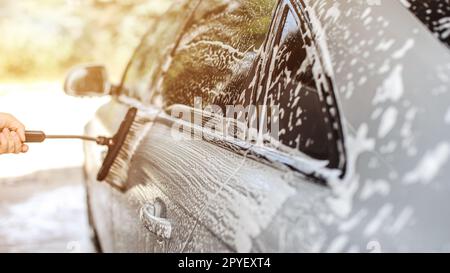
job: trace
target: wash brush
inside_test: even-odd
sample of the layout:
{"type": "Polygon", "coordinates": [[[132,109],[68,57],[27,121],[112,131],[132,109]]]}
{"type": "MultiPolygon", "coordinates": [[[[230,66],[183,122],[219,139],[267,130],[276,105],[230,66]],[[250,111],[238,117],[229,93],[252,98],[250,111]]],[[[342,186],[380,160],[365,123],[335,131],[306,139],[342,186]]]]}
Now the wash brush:
{"type": "Polygon", "coordinates": [[[99,171],[97,178],[98,181],[105,181],[120,190],[125,190],[124,184],[126,179],[131,158],[140,142],[145,134],[144,130],[149,129],[148,119],[138,116],[136,108],[130,108],[119,128],[118,132],[111,138],[102,136],[96,137],[76,135],[48,135],[41,131],[25,131],[26,143],[41,143],[48,139],[80,139],[86,141],[91,141],[103,146],[108,146],[108,152],[105,157],[103,164],[99,171]]]}

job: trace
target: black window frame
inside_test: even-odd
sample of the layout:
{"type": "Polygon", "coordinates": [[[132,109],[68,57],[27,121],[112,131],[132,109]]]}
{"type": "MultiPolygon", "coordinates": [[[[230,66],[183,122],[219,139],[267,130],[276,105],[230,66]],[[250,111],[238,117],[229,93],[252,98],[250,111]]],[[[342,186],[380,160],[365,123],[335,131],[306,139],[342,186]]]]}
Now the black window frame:
{"type": "MultiPolygon", "coordinates": [[[[300,30],[304,35],[308,35],[317,54],[315,61],[318,61],[324,76],[326,77],[325,82],[327,84],[322,84],[320,90],[323,100],[320,101],[321,105],[326,108],[327,118],[330,120],[328,130],[332,135],[333,140],[336,142],[336,167],[332,168],[327,167],[327,169],[340,170],[340,179],[345,176],[347,168],[347,156],[345,146],[344,134],[341,119],[340,108],[335,93],[335,87],[332,76],[326,73],[324,61],[322,58],[323,53],[317,42],[316,35],[314,28],[311,23],[310,16],[307,10],[304,0],[279,0],[265,44],[263,46],[263,51],[269,54],[272,59],[273,42],[282,35],[284,19],[282,15],[286,15],[286,9],[292,13],[301,24],[300,30]],[[331,114],[331,109],[334,109],[335,115],[331,114]],[[332,102],[327,104],[327,101],[332,102]]],[[[313,178],[319,179],[320,181],[325,182],[326,178],[319,173],[304,173],[313,178]]],[[[253,98],[256,100],[253,103],[257,104],[256,98],[256,94],[259,83],[254,88],[253,98]]],[[[258,70],[259,77],[259,81],[264,81],[261,75],[265,74],[258,70]]],[[[266,69],[266,65],[262,64],[258,69],[266,69]]],[[[271,63],[270,58],[264,63],[271,63]]],[[[296,169],[293,165],[289,167],[296,169]]],[[[306,155],[303,151],[298,151],[306,155]]],[[[297,171],[303,172],[302,169],[297,171]]]]}

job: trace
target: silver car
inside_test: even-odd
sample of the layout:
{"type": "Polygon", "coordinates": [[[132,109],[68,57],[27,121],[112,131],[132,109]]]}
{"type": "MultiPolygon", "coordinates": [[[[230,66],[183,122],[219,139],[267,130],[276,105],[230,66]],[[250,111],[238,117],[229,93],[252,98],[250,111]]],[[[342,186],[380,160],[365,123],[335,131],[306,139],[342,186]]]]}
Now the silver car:
{"type": "Polygon", "coordinates": [[[146,119],[145,129],[130,132],[131,145],[124,146],[128,155],[121,167],[122,174],[98,183],[96,176],[105,155],[105,149],[91,144],[85,144],[87,189],[91,223],[102,251],[109,252],[383,252],[450,251],[450,117],[450,6],[448,1],[367,0],[345,1],[313,0],[199,0],[178,2],[160,19],[147,22],[149,29],[126,68],[122,82],[116,86],[109,83],[101,66],[78,67],[68,77],[67,91],[72,94],[110,94],[112,99],[100,108],[85,130],[88,135],[114,135],[128,109],[135,106],[146,119]]]}

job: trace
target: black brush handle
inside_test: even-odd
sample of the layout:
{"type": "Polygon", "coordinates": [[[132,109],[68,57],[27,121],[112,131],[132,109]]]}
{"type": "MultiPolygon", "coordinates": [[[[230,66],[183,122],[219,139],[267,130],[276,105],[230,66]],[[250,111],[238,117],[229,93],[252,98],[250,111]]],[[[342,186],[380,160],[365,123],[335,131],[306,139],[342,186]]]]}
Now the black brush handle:
{"type": "Polygon", "coordinates": [[[86,141],[92,141],[97,143],[98,145],[111,146],[115,143],[114,142],[112,138],[102,137],[101,136],[96,138],[87,136],[75,135],[46,135],[44,132],[40,131],[26,131],[25,134],[25,143],[41,143],[45,141],[47,139],[80,139],[86,141]]]}
{"type": "Polygon", "coordinates": [[[44,132],[40,131],[26,131],[25,134],[25,142],[28,143],[39,143],[44,142],[46,138],[46,134],[44,132]]]}

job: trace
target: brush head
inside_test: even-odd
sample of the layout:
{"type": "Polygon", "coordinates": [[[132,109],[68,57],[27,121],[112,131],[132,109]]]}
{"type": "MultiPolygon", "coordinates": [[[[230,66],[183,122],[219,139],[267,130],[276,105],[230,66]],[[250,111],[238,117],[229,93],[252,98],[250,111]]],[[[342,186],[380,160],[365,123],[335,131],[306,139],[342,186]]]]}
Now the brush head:
{"type": "Polygon", "coordinates": [[[104,181],[107,177],[109,173],[123,146],[129,133],[137,114],[137,109],[133,107],[134,108],[130,108],[125,118],[121,124],[119,129],[115,136],[112,138],[111,145],[108,146],[108,152],[101,167],[97,176],[97,181],[104,181]]]}
{"type": "Polygon", "coordinates": [[[111,140],[111,144],[102,166],[97,176],[97,181],[105,181],[118,190],[123,191],[127,191],[126,184],[128,173],[132,158],[141,142],[151,128],[152,118],[147,114],[139,115],[137,108],[130,108],[116,135],[111,140]]]}

